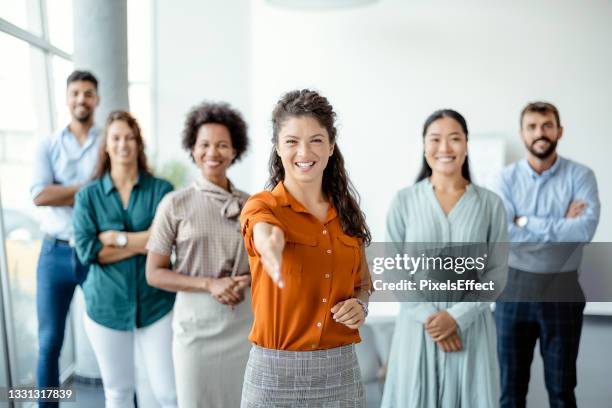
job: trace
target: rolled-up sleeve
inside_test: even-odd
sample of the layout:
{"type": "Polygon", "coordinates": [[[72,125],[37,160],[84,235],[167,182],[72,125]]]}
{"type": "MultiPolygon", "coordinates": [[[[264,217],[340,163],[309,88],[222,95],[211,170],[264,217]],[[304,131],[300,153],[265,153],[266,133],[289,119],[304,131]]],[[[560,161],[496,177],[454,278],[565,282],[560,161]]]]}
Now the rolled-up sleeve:
{"type": "Polygon", "coordinates": [[[54,180],[53,171],[49,155],[49,139],[45,137],[38,145],[35,153],[33,178],[31,182],[30,189],[31,198],[35,199],[47,185],[52,184],[54,180]]]}
{"type": "Polygon", "coordinates": [[[273,204],[267,200],[258,197],[259,193],[249,199],[242,210],[240,217],[241,229],[247,251],[250,257],[257,256],[253,239],[253,228],[257,223],[262,222],[278,226],[282,230],[286,238],[288,234],[288,230],[278,218],[274,214],[272,207],[273,204]]]}
{"type": "Polygon", "coordinates": [[[94,213],[94,208],[91,202],[91,198],[86,189],[83,189],[76,194],[73,216],[73,222],[76,251],[79,259],[83,264],[88,265],[98,262],[97,257],[103,246],[102,242],[98,238],[98,228],[94,213]]]}
{"type": "Polygon", "coordinates": [[[373,286],[368,264],[364,247],[362,245],[360,252],[361,253],[360,260],[360,265],[359,270],[355,277],[354,286],[354,291],[356,296],[359,296],[365,292],[369,294],[373,292],[373,286]]]}

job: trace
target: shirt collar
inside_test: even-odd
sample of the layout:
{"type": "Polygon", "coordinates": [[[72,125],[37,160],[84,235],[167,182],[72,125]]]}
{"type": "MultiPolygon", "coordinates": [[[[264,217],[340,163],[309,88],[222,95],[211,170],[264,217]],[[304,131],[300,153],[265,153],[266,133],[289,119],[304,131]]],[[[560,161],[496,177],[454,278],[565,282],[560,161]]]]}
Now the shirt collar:
{"type": "MultiPolygon", "coordinates": [[[[107,171],[102,178],[101,182],[102,184],[103,192],[107,195],[109,195],[113,190],[117,190],[113,183],[110,173],[110,171],[107,171]]],[[[139,173],[135,183],[134,186],[135,187],[139,186],[140,183],[143,178],[146,177],[146,174],[139,171],[139,173]]]]}
{"type": "Polygon", "coordinates": [[[245,198],[241,192],[235,189],[231,182],[228,179],[229,189],[231,191],[227,191],[204,177],[203,177],[194,182],[194,188],[210,198],[220,201],[221,203],[220,213],[222,217],[232,219],[239,216],[245,201],[245,198]]]}
{"type": "Polygon", "coordinates": [[[226,190],[212,182],[204,177],[200,177],[195,181],[193,185],[195,189],[202,191],[207,191],[216,193],[228,196],[234,195],[236,192],[232,182],[228,180],[229,187],[229,191],[226,190]]]}
{"type": "Polygon", "coordinates": [[[523,159],[520,163],[523,168],[532,179],[536,179],[540,178],[543,179],[547,179],[551,177],[556,174],[561,165],[561,163],[564,159],[559,155],[557,153],[557,158],[551,167],[540,174],[537,173],[530,165],[527,160],[528,159],[523,159]]]}
{"type": "MultiPolygon", "coordinates": [[[[285,187],[283,182],[281,180],[271,192],[273,196],[277,199],[280,206],[290,207],[294,212],[310,213],[303,205],[288,192],[285,187]]],[[[325,220],[322,224],[326,224],[332,220],[337,217],[337,212],[332,202],[330,203],[327,214],[325,220]]]]}
{"type": "MultiPolygon", "coordinates": [[[[87,150],[92,144],[96,142],[100,133],[100,129],[94,124],[89,130],[87,135],[87,139],[86,143],[82,146],[82,150],[87,150]]],[[[72,137],[76,143],[76,137],[71,131],[67,124],[62,131],[62,138],[64,139],[68,137],[72,137]]]]}

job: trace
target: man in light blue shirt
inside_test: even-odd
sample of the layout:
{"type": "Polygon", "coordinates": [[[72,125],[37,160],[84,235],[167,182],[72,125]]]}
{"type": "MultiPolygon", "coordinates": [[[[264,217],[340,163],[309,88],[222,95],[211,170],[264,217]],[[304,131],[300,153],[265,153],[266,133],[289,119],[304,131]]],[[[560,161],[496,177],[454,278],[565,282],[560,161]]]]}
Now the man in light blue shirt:
{"type": "Polygon", "coordinates": [[[498,177],[496,189],[502,198],[506,208],[510,241],[509,270],[505,301],[497,302],[495,314],[498,337],[498,355],[500,363],[502,396],[500,402],[501,407],[525,407],[534,347],[539,337],[544,367],[545,381],[551,407],[575,407],[576,365],[582,326],[584,303],[577,272],[582,256],[582,246],[592,240],[599,220],[600,206],[596,181],[593,170],[556,154],[556,147],[563,134],[558,111],[552,104],[541,102],[527,104],[520,115],[521,137],[528,151],[527,158],[506,167],[498,177]],[[530,300],[525,302],[516,302],[521,299],[530,300]]]}
{"type": "MultiPolygon", "coordinates": [[[[41,142],[36,153],[34,177],[30,190],[35,205],[48,207],[40,229],[45,233],[37,268],[37,304],[39,347],[37,374],[38,387],[55,387],[59,385],[59,357],[63,341],[67,314],[76,285],[84,281],[87,269],[78,261],[73,245],[72,210],[75,195],[79,188],[90,180],[98,157],[100,140],[99,131],[94,125],[94,113],[99,101],[97,89],[98,82],[94,75],[86,71],[74,71],[67,79],[67,103],[71,116],[71,121],[67,126],[41,142]]],[[[57,406],[57,403],[40,403],[39,406],[57,406]]]]}

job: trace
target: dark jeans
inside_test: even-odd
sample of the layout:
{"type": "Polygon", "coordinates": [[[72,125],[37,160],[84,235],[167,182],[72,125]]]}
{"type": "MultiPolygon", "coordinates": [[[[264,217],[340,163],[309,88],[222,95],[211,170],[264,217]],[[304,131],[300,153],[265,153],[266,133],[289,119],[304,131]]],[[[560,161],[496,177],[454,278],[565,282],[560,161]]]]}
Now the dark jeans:
{"type": "MultiPolygon", "coordinates": [[[[80,285],[85,279],[88,268],[82,265],[77,259],[75,250],[65,242],[45,239],[43,241],[37,269],[37,304],[39,349],[37,373],[37,383],[39,387],[59,387],[59,358],[64,338],[66,320],[70,305],[76,285],[80,285]]],[[[58,407],[57,403],[45,403],[41,402],[38,407],[58,407]]]]}

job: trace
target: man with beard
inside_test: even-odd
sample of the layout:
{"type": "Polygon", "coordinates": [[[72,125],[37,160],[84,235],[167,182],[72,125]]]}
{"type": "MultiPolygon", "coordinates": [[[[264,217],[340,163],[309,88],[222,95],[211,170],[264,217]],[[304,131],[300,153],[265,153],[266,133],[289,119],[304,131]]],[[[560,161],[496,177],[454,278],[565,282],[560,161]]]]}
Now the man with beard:
{"type": "MultiPolygon", "coordinates": [[[[39,350],[37,373],[37,383],[39,387],[57,387],[59,383],[59,372],[58,361],[64,337],[66,319],[75,287],[83,282],[86,275],[86,268],[78,261],[73,243],[72,210],[75,194],[83,184],[89,181],[97,161],[100,138],[99,131],[94,125],[94,112],[99,103],[99,99],[97,91],[98,81],[92,73],[85,71],[74,71],[67,79],[66,101],[71,117],[69,124],[41,142],[36,153],[35,161],[34,178],[30,191],[35,205],[47,207],[47,213],[41,224],[41,230],[45,233],[37,268],[37,303],[39,350]]],[[[41,403],[40,406],[57,406],[56,403],[41,403]]]]}
{"type": "Polygon", "coordinates": [[[539,338],[544,367],[545,382],[551,407],[575,407],[576,365],[583,319],[584,297],[578,281],[578,270],[582,253],[582,246],[593,238],[599,219],[600,207],[596,181],[593,171],[587,167],[558,155],[555,149],[563,134],[558,111],[551,103],[535,102],[524,107],[520,117],[520,134],[527,150],[527,158],[506,167],[499,176],[496,189],[503,199],[508,217],[510,248],[508,282],[501,300],[497,302],[495,314],[498,339],[498,355],[501,373],[501,407],[525,407],[534,347],[539,338]]]}

